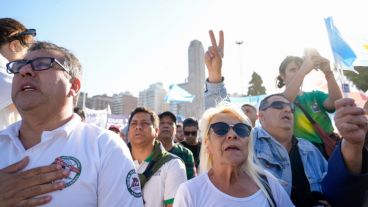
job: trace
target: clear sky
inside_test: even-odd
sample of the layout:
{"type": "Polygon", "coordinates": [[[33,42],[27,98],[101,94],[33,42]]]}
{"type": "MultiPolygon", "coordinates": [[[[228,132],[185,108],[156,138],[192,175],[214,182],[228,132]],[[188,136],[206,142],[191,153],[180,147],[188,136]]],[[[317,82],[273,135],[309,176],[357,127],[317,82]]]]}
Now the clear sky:
{"type": "MultiPolygon", "coordinates": [[[[84,68],[84,74],[82,90],[92,95],[117,93],[129,91],[136,95],[153,83],[162,81],[167,89],[170,84],[184,82],[188,72],[188,59],[187,54],[190,41],[196,39],[202,42],[205,49],[210,45],[208,30],[213,29],[217,35],[220,29],[225,31],[225,53],[223,70],[226,84],[230,92],[246,93],[248,84],[253,70],[261,75],[268,93],[275,92],[275,77],[277,76],[279,64],[286,55],[302,55],[303,49],[307,47],[317,48],[321,54],[333,60],[323,18],[333,15],[335,24],[348,42],[356,48],[368,42],[368,29],[367,25],[368,15],[366,4],[364,0],[302,0],[252,0],[114,0],[5,0],[1,0],[1,10],[0,17],[12,17],[22,22],[29,28],[37,28],[37,39],[50,41],[71,50],[80,60],[84,68]],[[235,44],[236,40],[245,42],[239,47],[235,44]]],[[[359,47],[358,56],[361,60],[368,62],[368,52],[359,47]]]]}

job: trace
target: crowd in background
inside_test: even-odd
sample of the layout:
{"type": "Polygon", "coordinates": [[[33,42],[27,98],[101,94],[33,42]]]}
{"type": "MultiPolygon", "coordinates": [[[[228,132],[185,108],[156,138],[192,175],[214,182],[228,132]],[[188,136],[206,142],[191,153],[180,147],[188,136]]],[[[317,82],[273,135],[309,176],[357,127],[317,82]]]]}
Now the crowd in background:
{"type": "Polygon", "coordinates": [[[138,107],[131,112],[127,127],[122,129],[112,124],[107,130],[82,122],[85,118],[82,108],[75,108],[82,83],[82,67],[78,59],[67,49],[49,42],[35,41],[36,30],[26,28],[22,23],[10,18],[1,18],[0,23],[0,72],[1,76],[0,103],[0,169],[0,206],[142,206],[153,207],[168,206],[364,206],[368,206],[368,128],[367,109],[356,106],[353,99],[343,98],[329,61],[314,49],[306,49],[303,57],[288,56],[280,63],[277,87],[285,87],[282,93],[268,95],[261,102],[258,108],[246,102],[239,109],[230,103],[222,73],[222,63],[224,55],[224,34],[221,30],[217,41],[213,31],[209,32],[211,44],[204,56],[208,74],[205,90],[205,112],[194,117],[189,117],[179,124],[174,113],[166,111],[159,114],[143,106],[138,107]],[[301,90],[302,81],[314,69],[322,71],[328,86],[328,92],[317,91],[305,92],[301,90]],[[335,132],[328,113],[334,113],[335,132]]]}

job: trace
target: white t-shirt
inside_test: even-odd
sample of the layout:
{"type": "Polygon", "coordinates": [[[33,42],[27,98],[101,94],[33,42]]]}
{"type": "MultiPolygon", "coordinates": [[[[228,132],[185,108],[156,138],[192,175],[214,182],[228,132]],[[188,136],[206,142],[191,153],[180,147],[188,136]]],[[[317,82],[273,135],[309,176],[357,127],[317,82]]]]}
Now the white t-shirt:
{"type": "Polygon", "coordinates": [[[21,119],[18,112],[14,106],[11,104],[13,103],[11,97],[12,80],[13,76],[7,73],[6,70],[6,65],[8,62],[8,60],[0,54],[0,130],[4,129],[11,124],[21,119]]]}
{"type": "MultiPolygon", "coordinates": [[[[270,206],[266,197],[263,192],[259,190],[251,196],[241,198],[235,197],[229,195],[224,193],[214,186],[208,177],[208,173],[204,173],[180,185],[175,197],[174,207],[200,207],[204,206],[219,207],[248,207],[268,207],[270,206]]],[[[284,189],[281,186],[274,178],[267,176],[268,181],[273,194],[277,207],[285,207],[294,206],[291,201],[284,189]]]]}
{"type": "MultiPolygon", "coordinates": [[[[145,202],[145,207],[163,207],[167,204],[172,204],[174,200],[175,194],[180,184],[187,180],[186,171],[184,163],[179,159],[173,159],[161,166],[161,167],[146,183],[143,189],[143,198],[145,202]]],[[[149,158],[139,164],[137,160],[134,161],[135,166],[138,173],[140,174],[144,172],[150,160],[149,158]]]]}
{"type": "Polygon", "coordinates": [[[138,176],[134,169],[134,165],[128,148],[118,136],[107,130],[88,124],[82,123],[78,115],[74,114],[72,119],[64,125],[52,131],[44,131],[41,136],[41,142],[30,148],[25,150],[18,137],[21,122],[17,122],[0,132],[0,169],[16,162],[27,156],[31,159],[25,170],[58,162],[71,171],[68,178],[63,179],[67,187],[62,190],[46,194],[52,195],[52,201],[45,206],[72,206],[89,207],[104,206],[108,207],[115,206],[143,206],[143,203],[138,176]]]}

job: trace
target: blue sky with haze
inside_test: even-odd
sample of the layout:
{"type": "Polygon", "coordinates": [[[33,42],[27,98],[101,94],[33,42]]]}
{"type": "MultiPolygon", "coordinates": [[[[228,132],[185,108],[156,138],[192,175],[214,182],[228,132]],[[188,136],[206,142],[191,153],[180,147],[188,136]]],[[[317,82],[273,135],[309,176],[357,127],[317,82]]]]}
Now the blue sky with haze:
{"type": "MultiPolygon", "coordinates": [[[[368,15],[364,1],[312,0],[249,1],[245,0],[187,0],[183,1],[169,0],[138,0],[134,1],[122,0],[106,0],[102,1],[86,0],[34,0],[30,1],[14,0],[1,0],[2,10],[0,17],[11,17],[23,22],[27,27],[37,29],[37,39],[50,41],[71,50],[80,60],[84,68],[84,76],[82,89],[91,95],[116,93],[129,91],[136,95],[153,83],[162,81],[167,89],[170,84],[184,82],[188,72],[187,53],[190,42],[195,39],[202,41],[205,50],[209,45],[208,29],[214,29],[216,34],[221,28],[225,33],[225,47],[224,70],[225,80],[230,92],[246,93],[247,84],[254,70],[261,75],[269,93],[275,91],[274,82],[280,62],[287,55],[301,55],[304,47],[315,47],[325,56],[332,59],[323,18],[332,15],[337,26],[346,39],[353,40],[355,46],[368,41],[368,28],[366,22],[368,15]],[[240,49],[234,41],[245,41],[240,49]]],[[[368,61],[367,51],[360,50],[358,56],[368,61]]]]}

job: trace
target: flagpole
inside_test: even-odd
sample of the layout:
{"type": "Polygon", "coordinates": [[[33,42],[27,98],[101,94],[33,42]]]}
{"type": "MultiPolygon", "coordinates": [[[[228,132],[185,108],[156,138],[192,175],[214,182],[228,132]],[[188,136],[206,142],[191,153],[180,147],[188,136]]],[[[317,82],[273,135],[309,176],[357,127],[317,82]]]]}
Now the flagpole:
{"type": "Polygon", "coordinates": [[[337,71],[339,75],[340,84],[341,84],[340,86],[343,93],[343,97],[345,98],[349,98],[349,95],[350,91],[348,83],[346,83],[346,79],[344,73],[343,75],[343,70],[341,65],[340,65],[337,60],[336,62],[336,58],[334,55],[334,62],[335,60],[334,64],[335,68],[337,71]]]}
{"type": "Polygon", "coordinates": [[[335,65],[336,68],[340,74],[340,79],[342,91],[345,98],[349,97],[349,93],[350,91],[349,86],[343,73],[343,67],[341,66],[347,67],[351,67],[354,72],[354,68],[353,63],[356,58],[356,56],[354,52],[342,37],[340,33],[336,27],[333,22],[333,18],[331,17],[327,17],[329,18],[325,18],[325,23],[332,52],[334,57],[335,65]]]}

